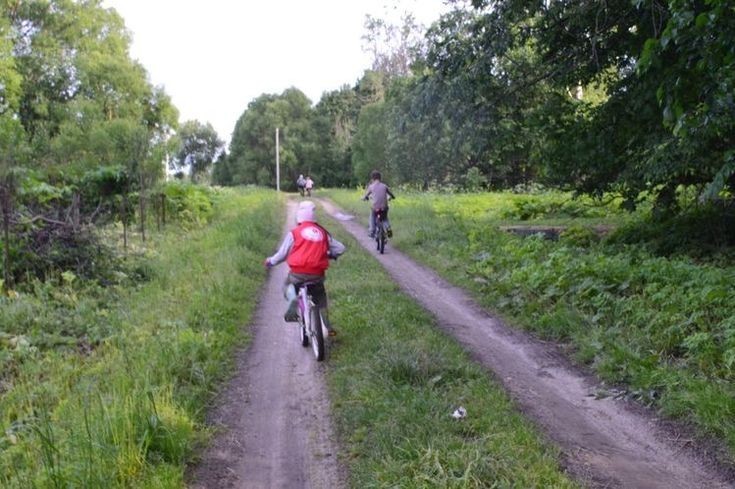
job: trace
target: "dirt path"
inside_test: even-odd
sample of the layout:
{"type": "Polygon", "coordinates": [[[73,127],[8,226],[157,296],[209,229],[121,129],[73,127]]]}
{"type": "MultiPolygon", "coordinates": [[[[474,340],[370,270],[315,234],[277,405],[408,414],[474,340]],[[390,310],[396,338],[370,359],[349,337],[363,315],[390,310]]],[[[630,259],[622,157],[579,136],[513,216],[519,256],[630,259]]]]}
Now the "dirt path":
{"type": "MultiPolygon", "coordinates": [[[[338,453],[329,415],[329,404],[324,379],[324,365],[315,361],[311,350],[300,346],[296,324],[283,322],[284,303],[282,287],[288,268],[282,264],[272,270],[261,298],[253,326],[254,339],[250,347],[238,353],[236,374],[220,395],[209,422],[220,428],[220,432],[200,462],[191,472],[189,487],[199,489],[230,488],[314,488],[314,489],[345,487],[345,469],[338,464],[338,453]]],[[[295,204],[289,204],[288,223],[294,222],[295,204]]]]}
{"type": "MultiPolygon", "coordinates": [[[[667,489],[722,488],[735,487],[733,479],[708,464],[686,440],[671,439],[672,433],[649,416],[620,401],[608,398],[595,399],[596,385],[566,362],[562,356],[548,346],[507,328],[480,308],[467,294],[395,250],[390,245],[378,260],[401,287],[436,317],[439,324],[468,350],[475,360],[493,371],[519,406],[563,451],[565,464],[578,480],[592,487],[655,488],[667,489]]],[[[339,219],[347,230],[365,247],[374,252],[374,243],[366,235],[366,229],[358,223],[343,219],[344,214],[329,201],[319,200],[326,211],[339,219]]]]}

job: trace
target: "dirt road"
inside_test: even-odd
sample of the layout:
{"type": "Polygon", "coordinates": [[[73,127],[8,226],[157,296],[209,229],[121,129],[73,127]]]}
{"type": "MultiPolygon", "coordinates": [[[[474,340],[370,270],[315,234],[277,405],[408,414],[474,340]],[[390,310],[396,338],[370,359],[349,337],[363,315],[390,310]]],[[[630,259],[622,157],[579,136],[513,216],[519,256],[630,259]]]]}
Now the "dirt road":
{"type": "MultiPolygon", "coordinates": [[[[685,489],[735,487],[733,480],[721,469],[713,467],[688,440],[681,441],[651,416],[620,401],[593,396],[598,386],[567,363],[553,348],[510,330],[477,306],[467,293],[451,285],[389,246],[385,255],[377,257],[398,284],[436,317],[437,322],[500,380],[518,405],[563,452],[567,469],[579,480],[590,487],[685,489]]],[[[222,429],[189,478],[191,488],[345,488],[347,470],[338,463],[338,449],[328,413],[329,404],[324,381],[324,365],[314,361],[311,351],[300,346],[295,325],[283,322],[284,303],[281,288],[287,269],[283,264],[271,272],[253,324],[254,339],[250,347],[238,354],[236,374],[222,393],[209,421],[222,429]]],[[[345,228],[366,248],[375,250],[362,225],[340,219],[345,228]]],[[[344,215],[329,201],[320,201],[326,211],[334,216],[344,215]]],[[[294,205],[290,203],[288,223],[293,222],[294,205]]]]}
{"type": "MultiPolygon", "coordinates": [[[[672,433],[649,415],[621,401],[608,398],[597,399],[594,394],[599,386],[567,363],[562,356],[545,344],[532,340],[521,333],[510,330],[485,312],[462,290],[451,285],[430,271],[388,246],[385,255],[377,257],[395,281],[409,294],[436,317],[438,323],[470,352],[475,360],[493,371],[522,410],[563,450],[565,464],[578,480],[592,487],[711,489],[735,487],[735,481],[709,463],[688,440],[672,438],[672,433]]],[[[367,237],[365,228],[357,222],[340,219],[345,228],[366,248],[374,250],[374,242],[367,237]]],[[[329,214],[339,217],[345,215],[330,202],[321,199],[321,204],[329,214]]]]}
{"type": "MultiPolygon", "coordinates": [[[[315,361],[311,349],[300,346],[296,324],[283,322],[283,313],[286,305],[282,295],[282,287],[288,268],[282,264],[271,271],[252,326],[254,337],[251,347],[238,353],[235,375],[221,393],[209,422],[221,429],[213,444],[190,474],[190,487],[198,489],[233,488],[265,489],[270,488],[334,488],[345,487],[345,472],[338,462],[337,447],[329,415],[329,404],[324,379],[324,365],[315,361]]],[[[289,204],[288,223],[294,223],[295,205],[289,204]]]]}

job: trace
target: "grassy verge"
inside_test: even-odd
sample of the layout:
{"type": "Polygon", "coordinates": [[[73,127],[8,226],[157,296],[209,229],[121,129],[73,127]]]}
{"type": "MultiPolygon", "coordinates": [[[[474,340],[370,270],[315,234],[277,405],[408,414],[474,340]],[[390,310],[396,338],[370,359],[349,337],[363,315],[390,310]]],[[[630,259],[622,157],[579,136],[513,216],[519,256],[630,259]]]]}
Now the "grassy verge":
{"type": "Polygon", "coordinates": [[[329,229],[348,246],[348,252],[329,272],[328,284],[331,318],[340,331],[328,365],[329,379],[337,427],[346,446],[345,458],[351,473],[351,486],[357,488],[412,487],[463,488],[497,487],[540,488],[576,487],[559,469],[556,454],[520,416],[501,388],[489,379],[488,373],[473,363],[456,343],[437,329],[425,311],[401,293],[371,255],[363,251],[353,239],[345,236],[338,224],[327,222],[329,229]],[[461,405],[468,413],[465,419],[454,419],[451,415],[461,405]]]}
{"type": "Polygon", "coordinates": [[[241,327],[250,318],[263,277],[261,259],[280,234],[280,206],[270,192],[251,190],[225,193],[220,199],[210,225],[185,231],[172,228],[149,244],[148,256],[133,267],[148,278],[134,287],[88,291],[70,282],[46,291],[57,299],[50,306],[28,293],[0,302],[3,315],[14,319],[2,329],[26,325],[3,336],[0,359],[10,370],[3,372],[0,402],[0,486],[10,488],[45,487],[182,487],[184,464],[203,435],[200,423],[204,408],[218,382],[231,370],[232,349],[245,341],[241,327]],[[52,326],[59,334],[41,334],[52,326]]]}
{"type": "MultiPolygon", "coordinates": [[[[659,409],[667,415],[694,423],[703,433],[723,440],[730,447],[732,463],[735,447],[735,267],[704,265],[686,257],[666,258],[656,257],[640,246],[621,246],[598,241],[584,233],[573,233],[555,242],[532,238],[520,238],[497,231],[507,202],[494,195],[459,197],[435,195],[400,195],[391,210],[396,246],[431,267],[456,284],[470,290],[483,305],[504,316],[509,323],[521,325],[543,337],[567,343],[576,360],[593,368],[601,377],[611,383],[624,386],[626,395],[659,409]],[[476,203],[463,210],[461,198],[476,203]]],[[[366,220],[367,206],[359,201],[358,191],[334,191],[329,194],[340,206],[366,220]]]]}

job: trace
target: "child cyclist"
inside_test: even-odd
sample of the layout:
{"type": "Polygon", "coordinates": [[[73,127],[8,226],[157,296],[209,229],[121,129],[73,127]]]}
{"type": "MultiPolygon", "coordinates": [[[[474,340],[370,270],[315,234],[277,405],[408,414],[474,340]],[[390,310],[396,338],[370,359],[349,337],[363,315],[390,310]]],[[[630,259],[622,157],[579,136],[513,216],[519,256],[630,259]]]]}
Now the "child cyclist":
{"type": "Polygon", "coordinates": [[[336,332],[329,322],[327,311],[327,300],[326,291],[323,284],[330,258],[336,258],[344,253],[346,249],[342,243],[335,239],[321,226],[316,222],[315,205],[312,201],[301,201],[299,205],[296,216],[297,226],[286,234],[277,252],[265,260],[265,266],[269,268],[276,265],[285,260],[288,264],[290,269],[285,286],[285,295],[289,303],[284,319],[288,322],[295,322],[298,318],[297,314],[296,287],[300,284],[307,282],[318,282],[317,286],[312,287],[312,293],[315,304],[322,309],[324,324],[330,336],[334,336],[336,332]]]}
{"type": "Polygon", "coordinates": [[[363,200],[367,200],[371,197],[373,199],[369,221],[369,226],[368,233],[371,238],[375,237],[376,224],[376,212],[382,212],[385,225],[388,237],[392,237],[392,231],[388,217],[388,197],[395,200],[395,197],[386,184],[381,181],[382,176],[380,172],[376,170],[371,173],[371,181],[367,188],[366,192],[363,197],[363,200]]]}

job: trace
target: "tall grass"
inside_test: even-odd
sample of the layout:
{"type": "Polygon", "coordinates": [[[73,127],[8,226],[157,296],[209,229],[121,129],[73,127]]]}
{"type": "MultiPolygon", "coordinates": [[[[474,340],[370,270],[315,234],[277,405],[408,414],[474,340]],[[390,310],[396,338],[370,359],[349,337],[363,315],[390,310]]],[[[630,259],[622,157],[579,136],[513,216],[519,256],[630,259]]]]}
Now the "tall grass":
{"type": "MultiPolygon", "coordinates": [[[[149,278],[135,287],[102,294],[108,303],[98,304],[93,313],[80,313],[75,307],[91,300],[70,288],[62,293],[69,294],[69,323],[81,331],[100,331],[97,342],[79,352],[80,342],[71,348],[40,348],[32,343],[37,336],[19,330],[5,336],[16,343],[0,350],[13,373],[5,376],[0,399],[0,486],[11,488],[44,487],[182,487],[184,466],[196,445],[207,436],[201,424],[203,412],[217,385],[230,372],[233,349],[249,339],[242,327],[251,316],[264,275],[260,262],[280,233],[280,206],[275,196],[262,190],[227,192],[217,204],[211,224],[186,231],[172,229],[149,244],[148,256],[137,265],[149,278]],[[79,324],[86,319],[97,324],[79,324]]],[[[38,301],[22,297],[4,300],[0,307],[20,318],[29,313],[52,318],[38,301]]],[[[25,324],[35,324],[27,316],[25,324]]],[[[43,323],[33,326],[43,330],[43,323]]]]}
{"type": "MultiPolygon", "coordinates": [[[[396,247],[429,265],[456,284],[470,290],[483,305],[506,318],[507,322],[532,330],[539,336],[567,343],[577,361],[594,369],[604,379],[629,396],[670,416],[692,422],[704,434],[722,439],[730,448],[730,464],[735,458],[735,274],[732,264],[722,266],[704,265],[686,256],[668,257],[653,256],[644,246],[621,245],[603,240],[580,240],[573,235],[554,242],[535,237],[521,238],[498,231],[498,225],[507,222],[505,194],[480,194],[468,197],[400,194],[391,209],[396,247]],[[474,203],[464,209],[462,199],[474,203]]],[[[355,192],[335,191],[330,194],[340,205],[365,219],[366,207],[355,192]]],[[[615,213],[610,222],[622,222],[615,213]]]]}
{"type": "Polygon", "coordinates": [[[473,363],[456,343],[440,331],[423,309],[401,293],[374,258],[364,251],[334,223],[328,227],[348,246],[348,253],[329,271],[327,283],[332,321],[339,330],[327,367],[336,423],[345,445],[343,456],[350,468],[352,488],[410,487],[463,488],[520,488],[575,487],[558,466],[557,455],[520,416],[499,385],[492,381],[488,373],[473,363]],[[451,413],[462,405],[468,413],[465,419],[454,419],[451,413]]]}

